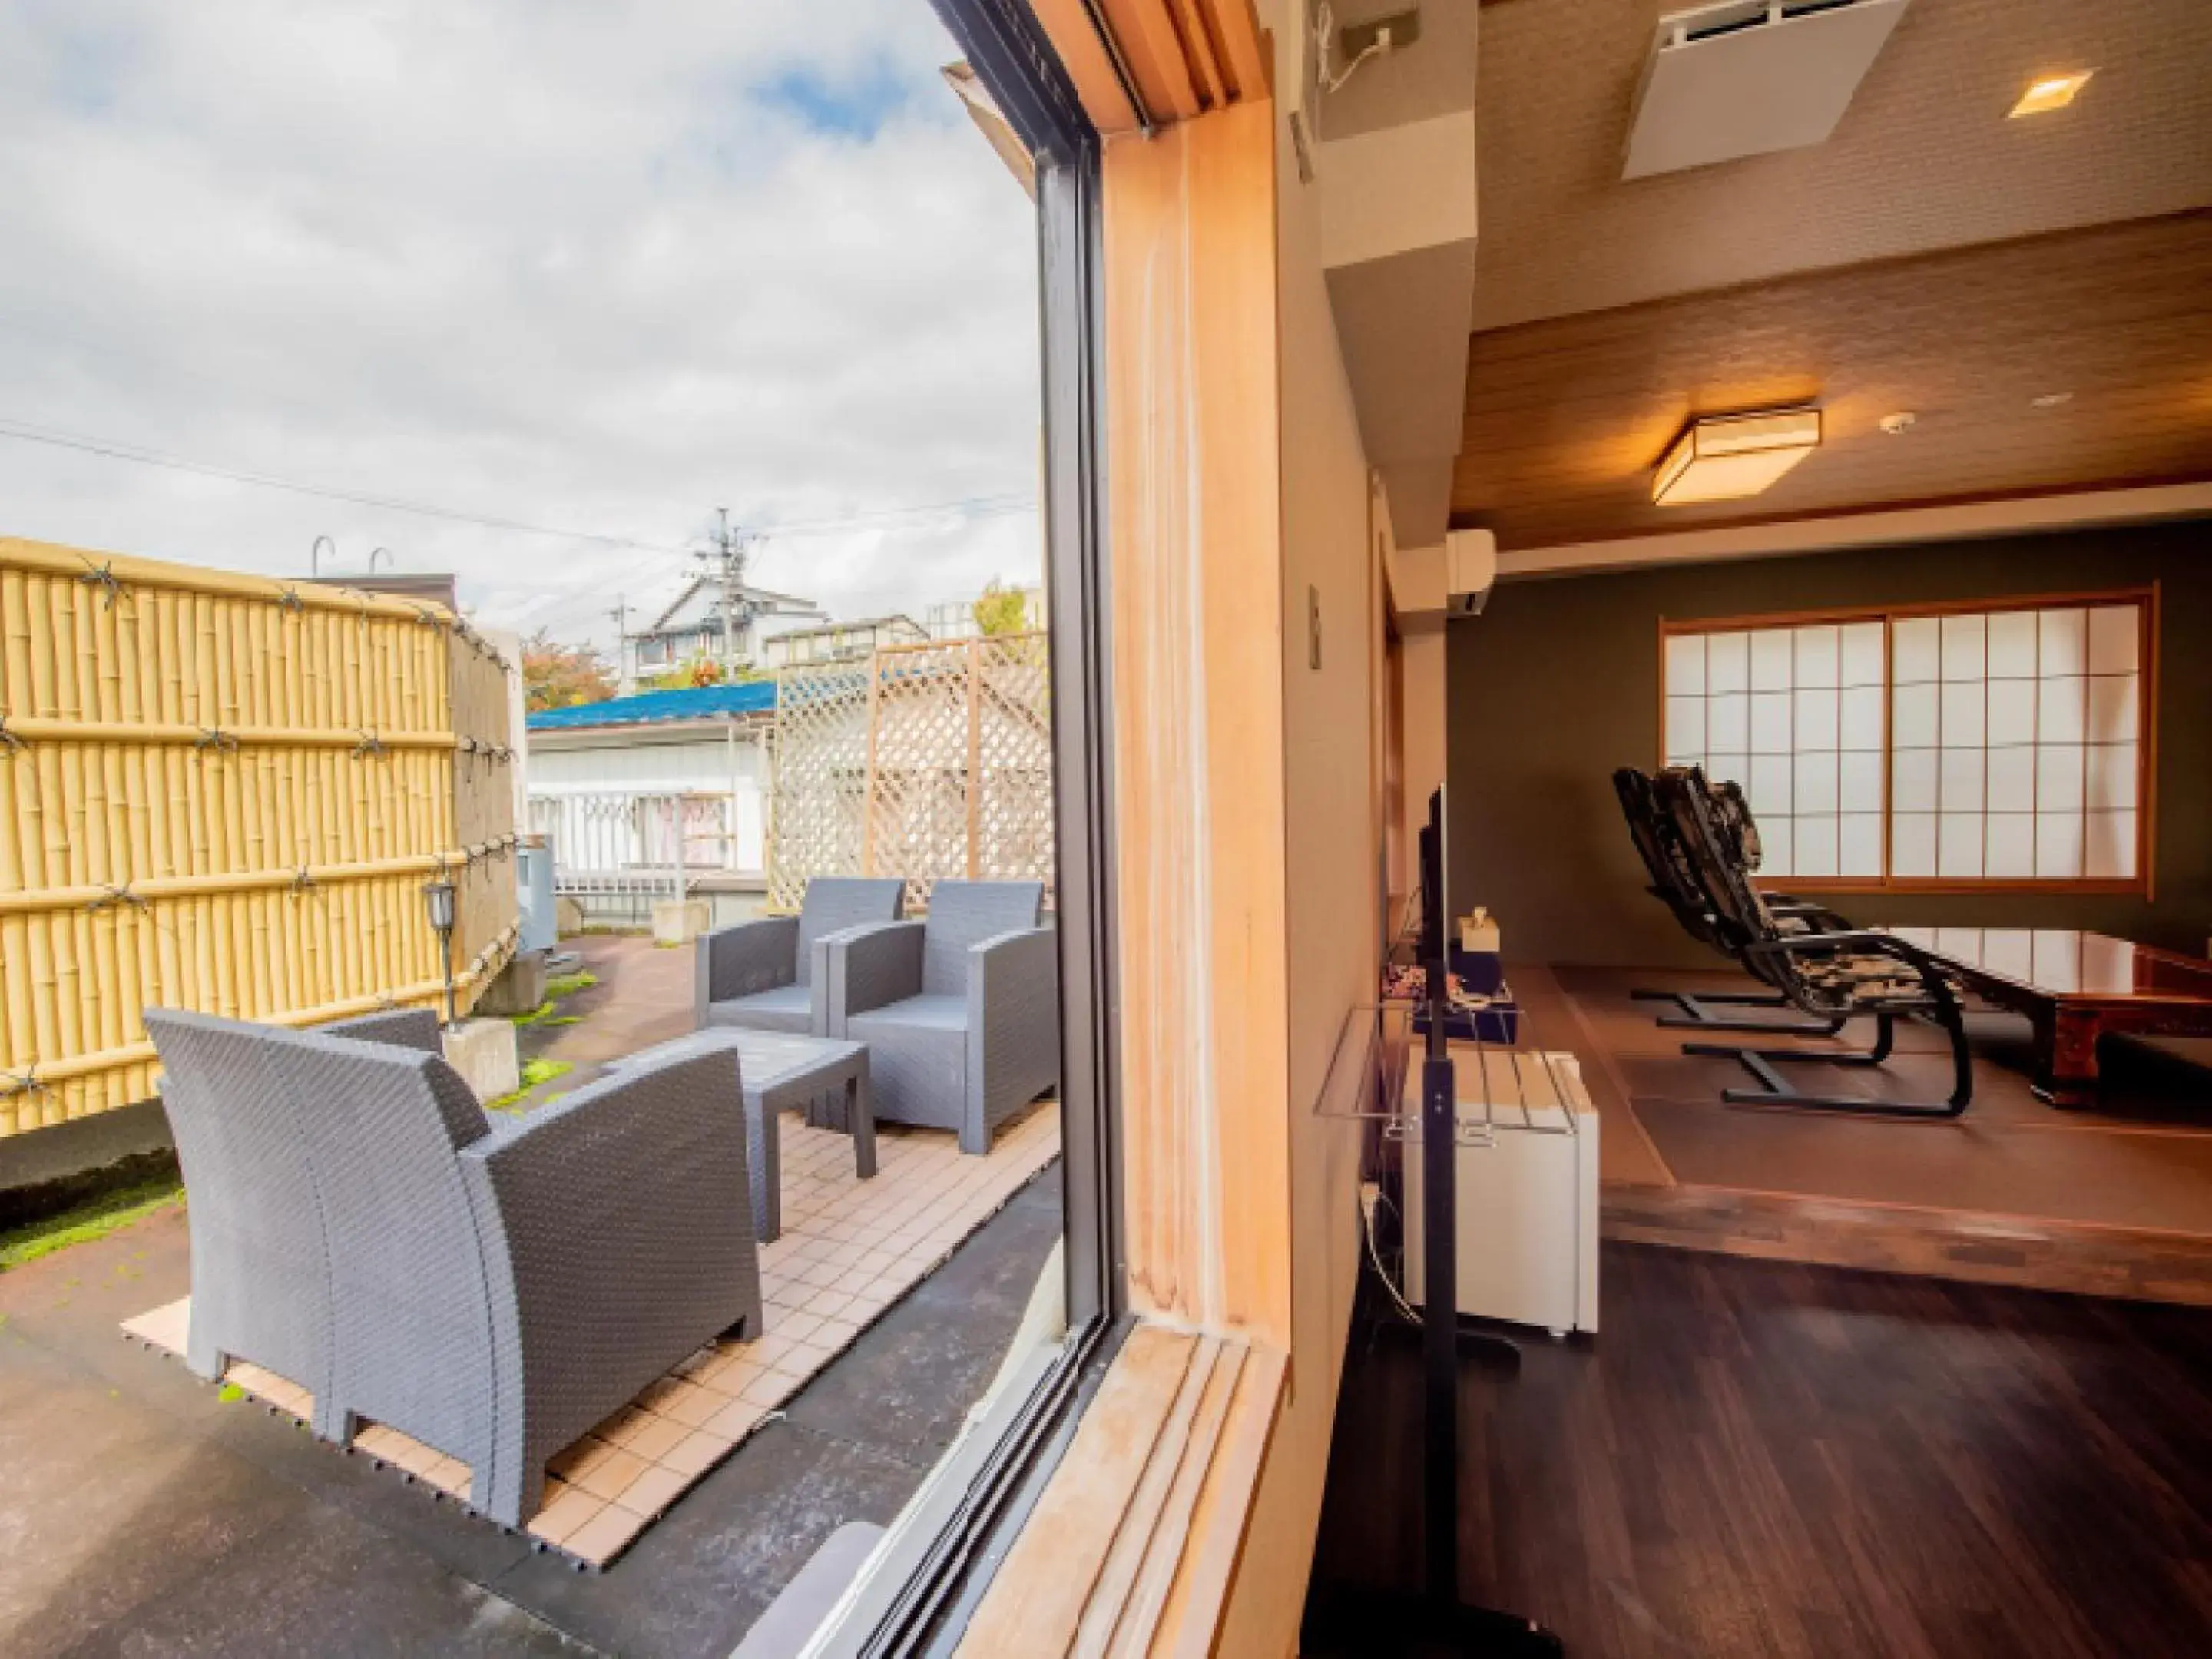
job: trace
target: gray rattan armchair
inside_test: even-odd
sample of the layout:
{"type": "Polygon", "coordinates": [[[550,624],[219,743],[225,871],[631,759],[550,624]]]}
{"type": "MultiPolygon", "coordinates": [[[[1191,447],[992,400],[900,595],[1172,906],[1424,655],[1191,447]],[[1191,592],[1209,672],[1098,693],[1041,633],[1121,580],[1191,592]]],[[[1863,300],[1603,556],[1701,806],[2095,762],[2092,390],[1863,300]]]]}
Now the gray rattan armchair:
{"type": "Polygon", "coordinates": [[[829,936],[851,927],[896,921],[902,912],[904,883],[897,878],[818,878],[809,881],[799,916],[769,917],[743,922],[702,935],[697,941],[694,1009],[699,1028],[719,1025],[817,1036],[828,1035],[826,1012],[817,974],[820,951],[829,936]]]}
{"type": "Polygon", "coordinates": [[[459,1076],[437,1056],[405,1045],[411,1027],[386,1028],[385,1042],[276,1030],[186,1014],[149,1013],[182,1118],[198,1127],[177,1137],[195,1212],[207,1188],[240,1209],[267,1208],[265,1168],[307,1176],[318,1219],[296,1218],[291,1244],[321,1237],[309,1271],[275,1258],[259,1237],[200,1258],[196,1214],[192,1356],[202,1374],[219,1374],[222,1357],[261,1358],[235,1343],[234,1304],[259,1304],[276,1284],[294,1326],[321,1330],[323,1353],[295,1343],[293,1366],[261,1360],[315,1393],[317,1432],[343,1443],[363,1419],[388,1425],[471,1466],[472,1502],[500,1522],[518,1527],[540,1505],[544,1462],[700,1346],[728,1332],[759,1334],[762,1307],[737,1057],[725,1051],[623,1073],[495,1127],[459,1076]],[[210,1294],[222,1321],[202,1330],[202,1297],[210,1294]],[[248,1098],[272,1110],[236,1110],[248,1098]]]}
{"type": "Polygon", "coordinates": [[[876,1119],[957,1130],[964,1152],[987,1154],[997,1125],[1058,1083],[1060,1052],[1056,940],[1053,929],[1041,926],[1042,883],[935,883],[927,918],[846,933],[829,941],[827,951],[829,1035],[868,1044],[876,1119]]]}

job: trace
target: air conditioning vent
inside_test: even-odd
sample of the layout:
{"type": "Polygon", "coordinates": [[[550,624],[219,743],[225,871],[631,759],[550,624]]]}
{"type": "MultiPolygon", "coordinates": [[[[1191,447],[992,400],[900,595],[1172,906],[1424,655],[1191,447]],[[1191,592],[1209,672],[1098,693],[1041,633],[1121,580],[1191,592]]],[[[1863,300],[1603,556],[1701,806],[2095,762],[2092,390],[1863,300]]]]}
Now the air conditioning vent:
{"type": "Polygon", "coordinates": [[[1832,135],[1863,77],[1905,10],[1909,0],[1724,0],[1661,18],[1638,94],[1622,177],[1632,179],[1820,143],[1832,135]]]}

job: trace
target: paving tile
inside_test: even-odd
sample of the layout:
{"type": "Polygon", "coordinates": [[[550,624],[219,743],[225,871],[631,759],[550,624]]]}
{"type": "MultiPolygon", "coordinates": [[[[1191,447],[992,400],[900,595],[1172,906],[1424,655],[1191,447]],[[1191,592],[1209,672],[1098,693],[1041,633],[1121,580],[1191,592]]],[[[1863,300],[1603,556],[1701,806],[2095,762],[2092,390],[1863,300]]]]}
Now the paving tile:
{"type": "Polygon", "coordinates": [[[630,1449],[617,1448],[574,1477],[574,1485],[588,1495],[602,1500],[611,1500],[647,1467],[649,1460],[630,1449]]]}
{"type": "Polygon", "coordinates": [[[609,1561],[635,1538],[648,1522],[648,1519],[611,1503],[568,1534],[561,1546],[570,1553],[596,1565],[609,1561]]]}
{"type": "Polygon", "coordinates": [[[550,1544],[561,1545],[579,1527],[603,1509],[607,1500],[580,1487],[571,1487],[539,1511],[529,1522],[526,1531],[550,1544]]]}
{"type": "Polygon", "coordinates": [[[695,1431],[662,1456],[659,1466],[695,1479],[729,1453],[737,1437],[703,1429],[695,1431]]]}
{"type": "Polygon", "coordinates": [[[654,1462],[684,1440],[696,1425],[687,1425],[665,1417],[656,1417],[629,1442],[628,1450],[646,1462],[654,1462]]]}

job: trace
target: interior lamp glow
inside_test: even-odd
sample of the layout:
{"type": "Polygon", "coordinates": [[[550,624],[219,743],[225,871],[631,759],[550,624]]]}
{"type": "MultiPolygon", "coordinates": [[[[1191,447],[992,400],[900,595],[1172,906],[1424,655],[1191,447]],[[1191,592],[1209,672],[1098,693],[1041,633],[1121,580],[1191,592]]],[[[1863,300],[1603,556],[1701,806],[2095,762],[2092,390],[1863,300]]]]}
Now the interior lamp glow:
{"type": "Polygon", "coordinates": [[[1743,498],[1764,492],[1820,445],[1821,434],[1820,410],[1809,407],[1698,418],[1685,429],[1660,463],[1651,495],[1656,504],[1671,506],[1743,498]]]}
{"type": "Polygon", "coordinates": [[[2094,70],[2042,77],[2033,82],[2008,112],[2008,119],[2059,109],[2069,104],[2095,71],[2094,70]]]}

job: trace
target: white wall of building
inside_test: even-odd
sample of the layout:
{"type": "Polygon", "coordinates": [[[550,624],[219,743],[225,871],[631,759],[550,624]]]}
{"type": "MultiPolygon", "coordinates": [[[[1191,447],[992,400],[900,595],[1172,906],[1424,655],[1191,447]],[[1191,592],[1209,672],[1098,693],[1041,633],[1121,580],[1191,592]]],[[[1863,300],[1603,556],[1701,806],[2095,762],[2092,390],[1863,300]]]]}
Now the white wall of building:
{"type": "Polygon", "coordinates": [[[734,869],[744,874],[765,870],[769,765],[763,738],[766,725],[690,724],[668,731],[641,726],[605,731],[532,732],[526,772],[531,795],[650,794],[697,793],[731,797],[735,837],[734,869]]]}

